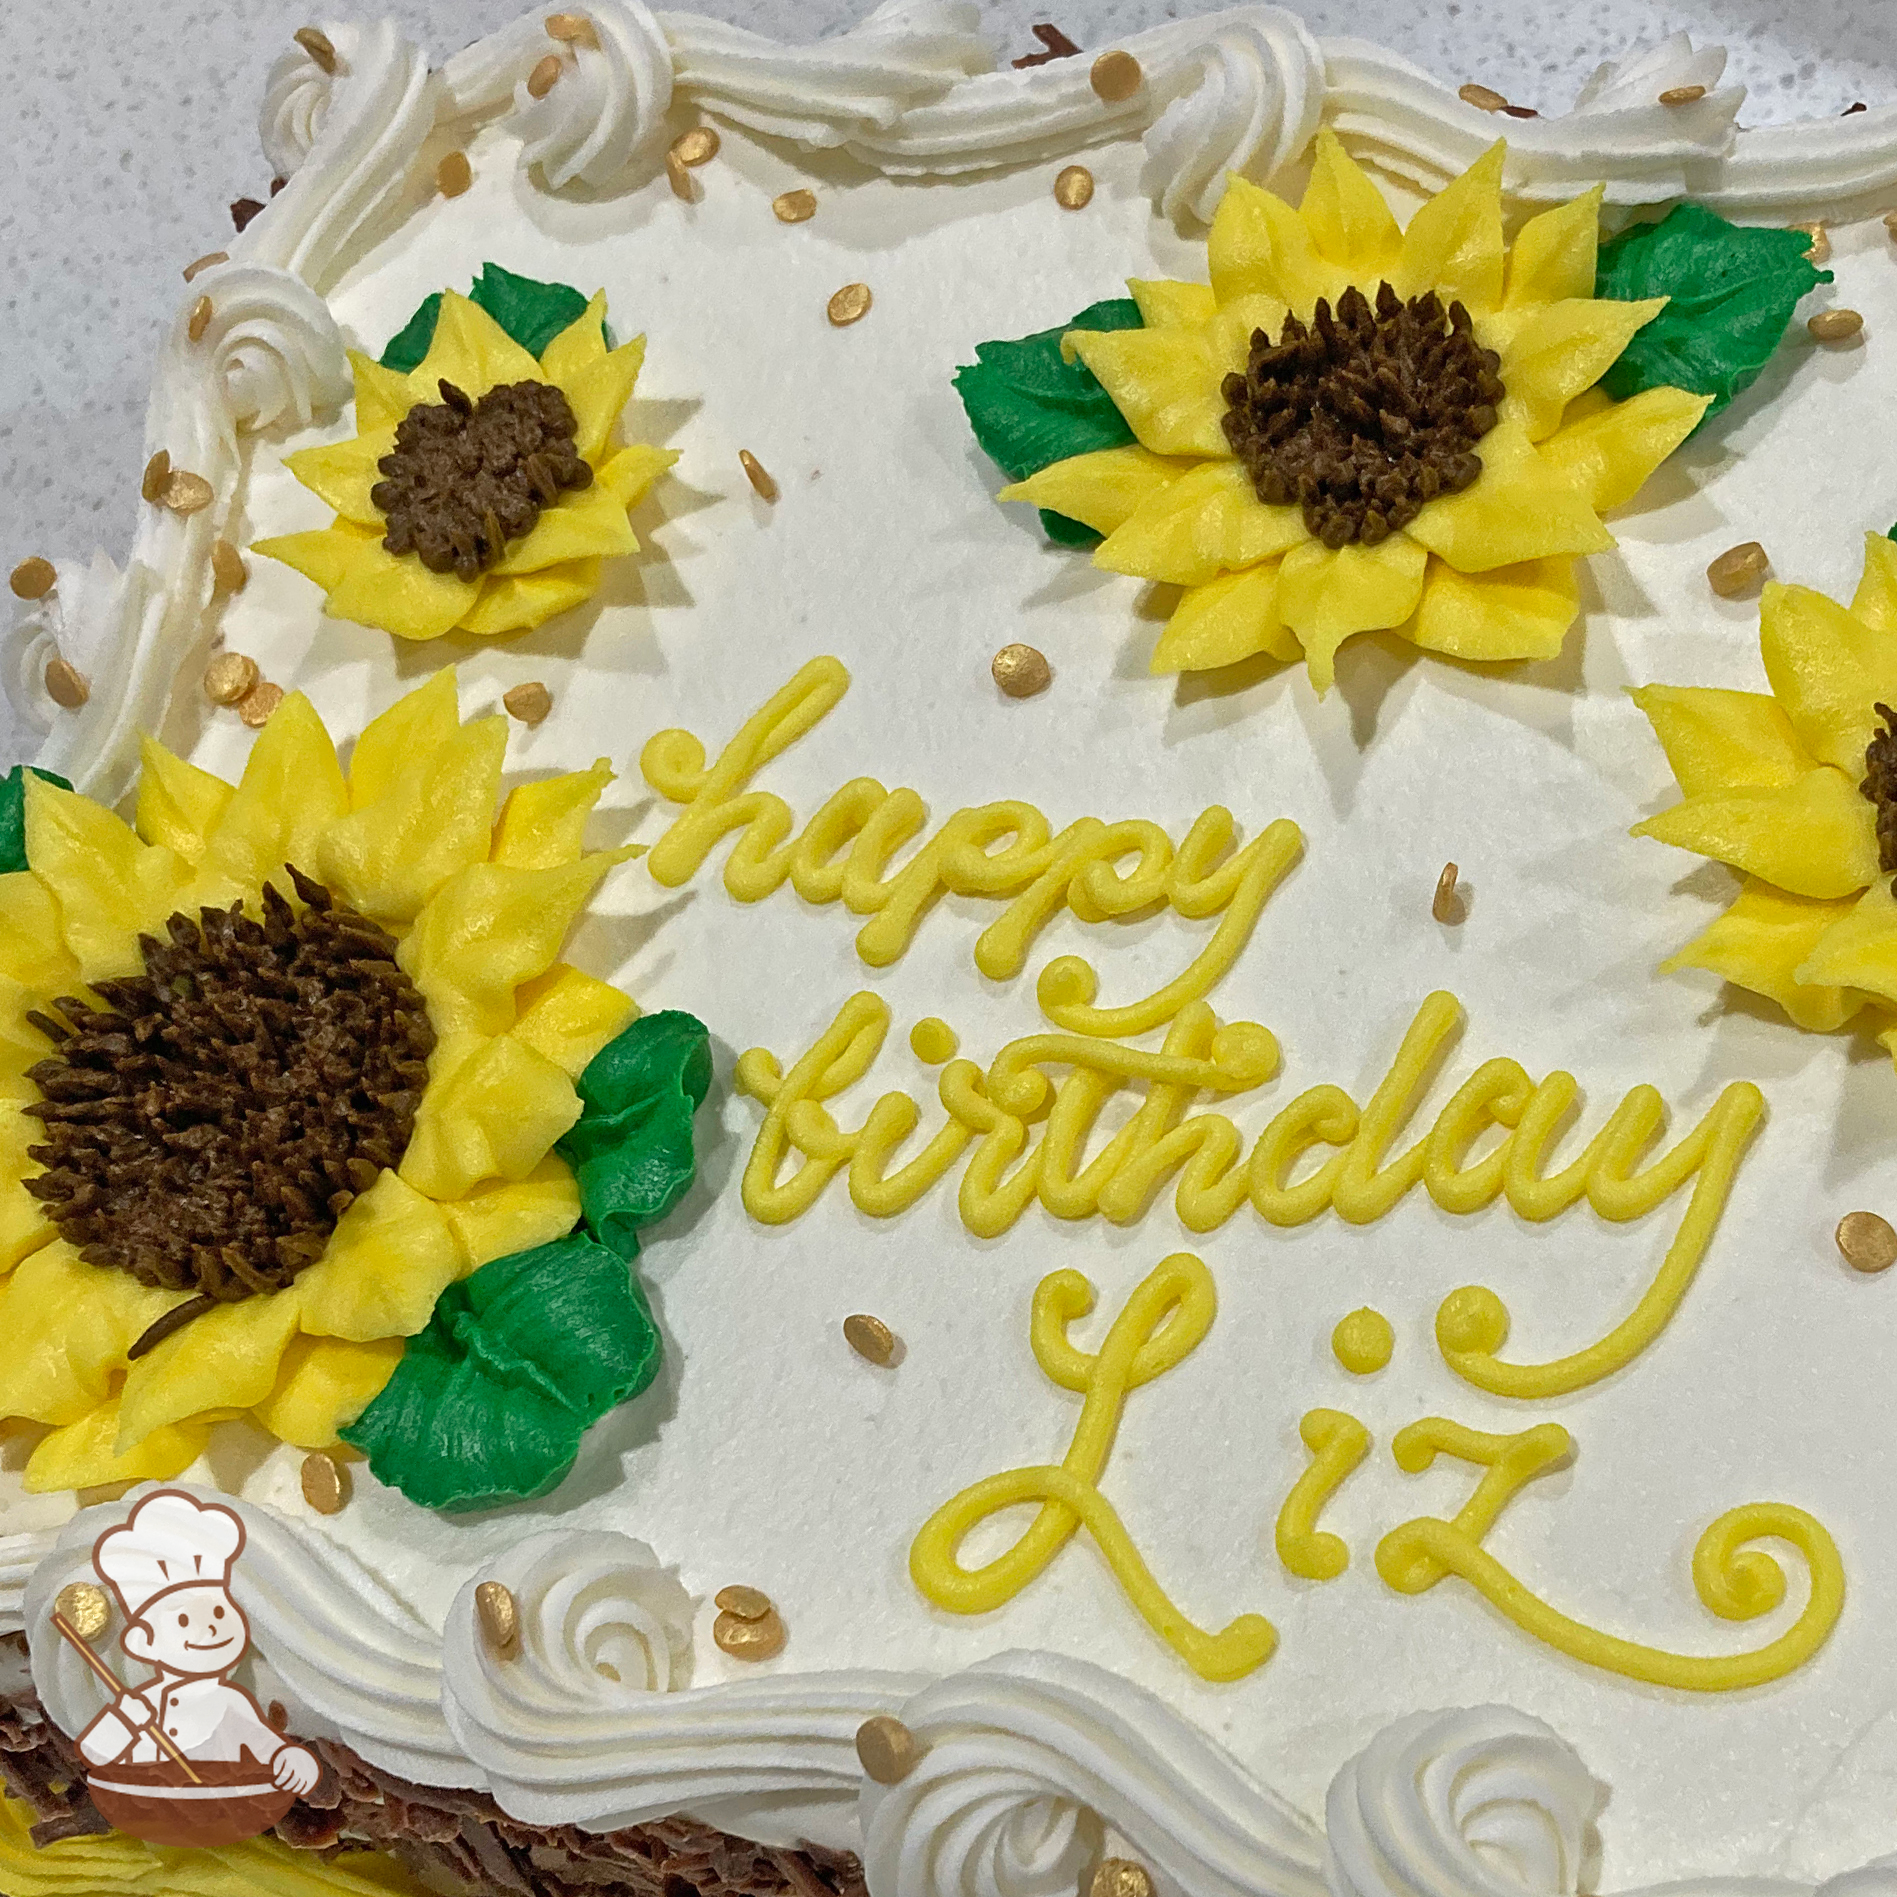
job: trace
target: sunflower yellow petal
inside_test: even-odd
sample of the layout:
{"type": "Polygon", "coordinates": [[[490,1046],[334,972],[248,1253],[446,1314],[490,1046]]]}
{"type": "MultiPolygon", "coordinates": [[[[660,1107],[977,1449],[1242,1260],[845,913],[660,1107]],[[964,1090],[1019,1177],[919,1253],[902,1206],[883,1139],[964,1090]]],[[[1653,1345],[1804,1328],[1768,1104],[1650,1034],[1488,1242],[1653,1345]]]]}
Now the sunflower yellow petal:
{"type": "Polygon", "coordinates": [[[328,594],[338,587],[365,551],[380,544],[381,531],[339,520],[328,527],[253,541],[249,551],[283,562],[313,581],[328,594]]]}
{"type": "Polygon", "coordinates": [[[1107,570],[1181,585],[1201,585],[1223,571],[1250,567],[1309,540],[1299,507],[1269,507],[1258,500],[1244,467],[1234,460],[1203,464],[1152,495],[1094,551],[1094,563],[1107,570]]]}
{"type": "Polygon", "coordinates": [[[152,1433],[125,1454],[116,1449],[120,1429],[117,1400],[104,1401],[78,1420],[42,1439],[29,1459],[24,1474],[24,1486],[30,1493],[55,1493],[134,1481],[170,1479],[182,1473],[204,1452],[209,1430],[199,1425],[170,1426],[152,1433]]]}
{"type": "Polygon", "coordinates": [[[259,1424],[280,1440],[307,1450],[329,1450],[339,1445],[339,1428],[356,1420],[379,1393],[400,1362],[405,1342],[399,1336],[360,1342],[302,1335],[293,1339],[284,1353],[275,1390],[252,1410],[259,1424]]]}
{"type": "Polygon", "coordinates": [[[606,295],[602,289],[592,297],[583,313],[554,337],[540,355],[539,371],[545,379],[564,386],[570,379],[607,355],[604,327],[606,312],[606,295]]]}
{"type": "Polygon", "coordinates": [[[1683,792],[1689,796],[1726,789],[1784,787],[1804,776],[1817,762],[1801,748],[1781,705],[1770,695],[1722,689],[1652,685],[1631,690],[1630,697],[1649,719],[1683,792]]]}
{"type": "Polygon", "coordinates": [[[1824,595],[1806,587],[1767,582],[1761,600],[1761,649],[1768,679],[1802,745],[1813,756],[1859,778],[1863,773],[1866,745],[1879,728],[1875,703],[1897,704],[1897,636],[1875,630],[1824,595]]]}
{"type": "Polygon", "coordinates": [[[52,1242],[56,1234],[39,1204],[26,1189],[23,1180],[39,1170],[38,1164],[28,1159],[27,1148],[44,1141],[41,1123],[25,1114],[17,1097],[0,1102],[0,1275],[10,1272],[23,1260],[52,1242]]]}
{"type": "Polygon", "coordinates": [[[259,733],[241,779],[209,838],[194,891],[200,900],[227,903],[241,896],[253,901],[264,880],[274,878],[286,894],[289,880],[277,873],[288,863],[309,874],[326,831],[348,810],[348,796],[334,744],[306,695],[297,691],[284,699],[259,733]]]}
{"type": "Polygon", "coordinates": [[[1160,456],[1139,445],[1085,453],[1052,464],[1026,479],[1001,490],[999,500],[1020,501],[1060,513],[1106,535],[1118,528],[1146,501],[1192,467],[1194,463],[1160,456]]]}
{"type": "Polygon", "coordinates": [[[640,1010],[631,998],[616,988],[562,962],[517,990],[518,1019],[512,1031],[513,1037],[540,1054],[577,1080],[591,1060],[637,1016],[640,1010]]]}
{"type": "Polygon", "coordinates": [[[417,398],[406,374],[383,366],[362,352],[350,349],[348,355],[354,386],[355,410],[354,418],[357,429],[365,433],[384,428],[391,429],[403,419],[417,398]]]}
{"type": "Polygon", "coordinates": [[[288,1290],[221,1304],[193,1320],[131,1365],[119,1395],[118,1451],[127,1453],[158,1430],[213,1412],[247,1408],[265,1399],[276,1385],[281,1358],[298,1325],[298,1297],[288,1290]]]}
{"type": "Polygon", "coordinates": [[[553,869],[579,861],[588,817],[614,776],[607,759],[599,758],[590,770],[570,773],[518,786],[510,792],[495,826],[490,861],[518,869],[553,869]]]}
{"type": "Polygon", "coordinates": [[[198,865],[220,820],[234,793],[234,788],[224,780],[185,761],[148,735],[141,738],[141,772],[137,798],[135,828],[143,841],[169,848],[187,865],[198,865]]]}
{"type": "Polygon", "coordinates": [[[18,1265],[0,1292],[0,1334],[7,1342],[0,1356],[0,1417],[14,1416],[59,1425],[74,1422],[112,1395],[115,1378],[126,1368],[128,1349],[157,1319],[182,1300],[184,1294],[143,1287],[127,1271],[85,1264],[65,1240],[56,1240],[33,1252],[18,1265]]]}
{"type": "Polygon", "coordinates": [[[1302,651],[1296,639],[1284,626],[1278,607],[1279,568],[1273,561],[1186,588],[1155,648],[1150,669],[1155,675],[1210,669],[1228,665],[1263,652],[1284,662],[1296,661],[1302,651]]]}
{"type": "Polygon", "coordinates": [[[426,769],[460,732],[456,673],[451,667],[434,673],[424,684],[407,693],[370,722],[356,741],[351,758],[348,780],[351,808],[359,811],[398,790],[416,773],[426,769]]]}
{"type": "Polygon", "coordinates": [[[1661,965],[1663,973],[1686,967],[1701,968],[1778,1004],[1799,1028],[1822,1032],[1835,1030],[1865,1006],[1866,996],[1843,987],[1816,985],[1801,979],[1798,972],[1826,932],[1852,912],[1854,899],[1823,900],[1793,895],[1755,878],[1747,878],[1739,897],[1707,930],[1661,965]]]}
{"type": "Polygon", "coordinates": [[[1220,305],[1242,296],[1262,295],[1274,298],[1307,319],[1320,296],[1335,297],[1348,282],[1345,273],[1320,255],[1311,231],[1297,211],[1270,192],[1233,173],[1215,214],[1207,242],[1210,282],[1220,305]]]}
{"type": "Polygon", "coordinates": [[[1706,855],[1797,895],[1833,899],[1856,894],[1879,877],[1879,865],[1871,805],[1860,795],[1855,780],[1828,766],[1820,766],[1787,786],[1760,789],[1744,788],[1700,793],[1634,827],[1634,833],[1706,855]]]}
{"type": "Polygon", "coordinates": [[[427,356],[410,377],[411,401],[439,402],[439,381],[446,379],[476,401],[496,385],[543,378],[539,362],[519,344],[513,341],[490,315],[466,297],[452,291],[444,294],[427,356]]]}
{"type": "Polygon", "coordinates": [[[582,491],[567,494],[542,513],[529,533],[509,544],[502,560],[489,570],[496,578],[522,575],[563,562],[596,558],[634,551],[639,544],[628,522],[625,504],[602,483],[595,481],[582,491]]]}
{"type": "Polygon", "coordinates": [[[1501,303],[1505,257],[1501,211],[1501,188],[1506,144],[1498,140],[1473,166],[1417,211],[1407,227],[1392,283],[1407,298],[1435,290],[1445,305],[1458,299],[1476,316],[1495,309],[1501,303]]]}
{"type": "Polygon", "coordinates": [[[1203,327],[1068,333],[1066,343],[1098,378],[1142,446],[1160,455],[1230,456],[1231,450],[1221,425],[1227,407],[1220,391],[1225,374],[1244,365],[1221,352],[1213,326],[1203,327]]]}
{"type": "MultiPolygon", "coordinates": [[[[37,1101],[41,1096],[36,1084],[25,1077],[31,1068],[54,1053],[53,1044],[44,1033],[25,1018],[28,1011],[41,1007],[50,998],[24,986],[0,971],[0,1103],[37,1101]]],[[[31,1119],[26,1124],[37,1129],[39,1122],[31,1119]]],[[[33,1143],[42,1136],[36,1134],[33,1143]]]]}
{"type": "Polygon", "coordinates": [[[616,496],[622,508],[629,509],[640,501],[662,474],[679,460],[679,451],[635,443],[616,450],[602,460],[596,474],[597,485],[616,496]]]}
{"type": "Polygon", "coordinates": [[[540,1165],[580,1114],[580,1102],[570,1079],[555,1063],[509,1035],[484,1044],[442,1081],[430,1081],[401,1169],[402,1177],[431,1199],[449,1203],[487,1179],[523,1180],[540,1165]]]}
{"type": "Polygon", "coordinates": [[[395,448],[395,428],[391,423],[341,442],[302,449],[284,458],[284,465],[306,487],[345,519],[380,532],[386,531],[384,514],[370,499],[370,490],[383,478],[377,464],[395,448]]]}
{"type": "Polygon", "coordinates": [[[1564,637],[1579,612],[1578,586],[1572,560],[1563,555],[1464,575],[1432,555],[1415,623],[1406,634],[1417,646],[1469,661],[1505,661],[1553,658],[1559,653],[1564,637]]]}
{"type": "Polygon", "coordinates": [[[1423,548],[1399,532],[1372,547],[1353,545],[1333,550],[1312,539],[1285,555],[1280,574],[1277,602],[1284,621],[1302,645],[1312,685],[1321,695],[1334,683],[1334,653],[1345,640],[1362,632],[1401,626],[1415,612],[1422,592],[1427,561],[1423,548]]]}
{"type": "Polygon", "coordinates": [[[1885,533],[1867,532],[1865,539],[1865,557],[1861,577],[1850,609],[1853,616],[1881,635],[1897,634],[1897,545],[1885,533]]]}
{"type": "Polygon", "coordinates": [[[433,573],[413,554],[393,555],[378,538],[359,542],[327,595],[326,610],[333,617],[378,628],[405,639],[430,640],[447,632],[471,609],[480,590],[481,581],[463,581],[452,572],[433,573]]]}
{"type": "Polygon", "coordinates": [[[1600,208],[1606,187],[1598,185],[1577,198],[1531,218],[1521,228],[1508,258],[1504,307],[1514,309],[1593,296],[1596,287],[1600,208]]]}
{"type": "Polygon", "coordinates": [[[1600,379],[1625,350],[1634,335],[1664,309],[1667,298],[1625,301],[1576,297],[1540,306],[1516,330],[1502,354],[1501,377],[1507,392],[1500,412],[1521,422],[1531,441],[1543,441],[1559,428],[1568,404],[1600,379]]]}
{"type": "Polygon", "coordinates": [[[613,426],[632,393],[643,364],[647,340],[642,334],[585,366],[561,384],[573,410],[576,422],[575,447],[590,464],[598,461],[605,452],[613,426]]]}
{"type": "Polygon", "coordinates": [[[563,1160],[552,1154],[520,1182],[487,1184],[440,1207],[454,1229],[471,1269],[497,1258],[536,1248],[570,1233],[581,1219],[579,1186],[563,1160]]]}
{"type": "Polygon", "coordinates": [[[31,870],[0,874],[0,970],[34,993],[49,997],[69,992],[79,977],[78,964],[64,944],[59,905],[48,888],[31,870]]]}
{"type": "Polygon", "coordinates": [[[1217,300],[1210,285],[1166,279],[1129,280],[1128,289],[1140,312],[1144,328],[1151,329],[1198,326],[1210,320],[1217,311],[1217,300]]]}
{"type": "Polygon", "coordinates": [[[1299,211],[1320,256],[1374,295],[1374,286],[1393,272],[1402,248],[1402,233],[1385,199],[1364,170],[1350,157],[1330,127],[1323,127],[1316,137],[1310,178],[1299,211]]]}
{"type": "Polygon", "coordinates": [[[499,637],[537,627],[557,614],[585,602],[597,589],[601,562],[594,558],[560,563],[531,573],[485,581],[476,602],[458,623],[458,628],[478,637],[499,637]]]}
{"type": "Polygon", "coordinates": [[[1567,481],[1598,515],[1632,500],[1656,468],[1693,432],[1713,398],[1663,386],[1642,391],[1625,401],[1590,409],[1584,403],[1571,404],[1556,432],[1537,445],[1543,460],[1567,481]]]}
{"type": "MultiPolygon", "coordinates": [[[[467,1270],[465,1255],[441,1207],[392,1172],[386,1171],[345,1210],[320,1261],[300,1275],[294,1287],[304,1333],[358,1342],[417,1333],[426,1327],[440,1293],[467,1270]]],[[[245,1399],[246,1406],[261,1401],[273,1385],[245,1399]]]]}
{"type": "Polygon", "coordinates": [[[1795,970],[1799,983],[1860,991],[1888,1004],[1897,1004],[1897,898],[1892,895],[1889,876],[1879,875],[1863,894],[1819,936],[1805,960],[1795,970]]]}
{"type": "Polygon", "coordinates": [[[1469,488],[1431,500],[1403,532],[1465,574],[1561,554],[1581,554],[1610,550],[1616,543],[1576,488],[1541,457],[1518,421],[1502,419],[1482,437],[1476,449],[1483,471],[1469,488]]]}

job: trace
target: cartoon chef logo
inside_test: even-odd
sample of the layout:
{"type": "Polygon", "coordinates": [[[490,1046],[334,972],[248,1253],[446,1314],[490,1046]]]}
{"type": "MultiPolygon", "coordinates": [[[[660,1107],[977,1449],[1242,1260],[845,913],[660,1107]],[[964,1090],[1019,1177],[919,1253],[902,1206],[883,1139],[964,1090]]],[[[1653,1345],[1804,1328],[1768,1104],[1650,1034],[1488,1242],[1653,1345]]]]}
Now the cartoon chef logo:
{"type": "Polygon", "coordinates": [[[245,1544],[245,1525],[233,1510],[172,1489],[143,1497],[124,1524],[99,1536],[92,1565],[123,1611],[125,1625],[119,1643],[131,1661],[155,1669],[151,1677],[128,1687],[68,1624],[60,1627],[114,1697],[78,1738],[95,1804],[118,1829],[155,1843],[209,1845],[255,1836],[281,1820],[297,1797],[314,1790],[323,1770],[313,1753],[271,1724],[248,1691],[227,1678],[249,1649],[249,1624],[231,1592],[232,1573],[245,1544]]]}

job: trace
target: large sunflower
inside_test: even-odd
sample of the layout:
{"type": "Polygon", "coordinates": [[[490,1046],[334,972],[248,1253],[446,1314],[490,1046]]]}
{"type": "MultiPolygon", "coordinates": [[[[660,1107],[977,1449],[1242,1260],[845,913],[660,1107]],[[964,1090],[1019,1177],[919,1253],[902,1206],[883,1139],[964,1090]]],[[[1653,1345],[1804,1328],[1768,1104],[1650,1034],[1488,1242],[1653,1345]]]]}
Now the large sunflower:
{"type": "Polygon", "coordinates": [[[1864,1009],[1897,1010],[1897,901],[1890,886],[1897,867],[1897,686],[1897,544],[1868,534],[1863,574],[1849,611],[1807,587],[1767,584],[1761,602],[1761,646],[1770,694],[1651,684],[1632,693],[1661,741],[1685,800],[1637,826],[1634,831],[1728,864],[1745,878],[1741,892],[1721,918],[1662,967],[1700,966],[1775,1002],[1802,1028],[1837,1030],[1864,1009]]]}
{"type": "Polygon", "coordinates": [[[1595,299],[1599,190],[1529,220],[1509,250],[1501,210],[1502,143],[1400,227],[1374,184],[1326,130],[1299,210],[1234,174],[1209,232],[1209,283],[1132,282],[1143,328],[1068,334],[1064,345],[1100,379],[1137,443],[1060,461],[1002,493],[1078,520],[1106,536],[1093,557],[1101,567],[1185,589],[1151,660],[1155,673],[1221,667],[1260,652],[1305,663],[1319,691],[1329,688],[1337,646],[1358,633],[1389,629],[1427,649],[1474,661],[1552,657],[1578,611],[1574,557],[1614,546],[1598,515],[1626,501],[1698,422],[1710,399],[1663,386],[1616,405],[1594,386],[1664,302],[1595,299]]]}
{"type": "Polygon", "coordinates": [[[535,358],[473,300],[444,293],[426,358],[406,376],[353,351],[357,435],[343,443],[300,450],[284,464],[337,513],[331,527],[257,541],[253,549],[291,565],[324,588],[328,613],[420,641],[456,630],[489,637],[530,628],[592,595],[604,557],[638,549],[626,512],[678,455],[647,445],[613,446],[611,436],[643,362],[645,338],[607,349],[603,292],[535,358]],[[495,480],[477,491],[470,471],[485,468],[495,480]],[[515,452],[524,441],[541,449],[529,458],[515,452]]]}
{"type": "Polygon", "coordinates": [[[563,939],[617,853],[584,853],[581,828],[611,774],[605,766],[513,789],[497,812],[507,720],[458,721],[454,675],[445,671],[374,720],[356,743],[347,773],[309,701],[292,694],[265,726],[235,787],[146,741],[135,826],[49,781],[27,779],[26,870],[0,877],[0,1417],[52,1426],[27,1464],[28,1486],[47,1491],[177,1474],[203,1450],[211,1423],[248,1413],[282,1441],[325,1449],[379,1392],[446,1287],[484,1263],[562,1238],[581,1215],[576,1179],[552,1149],[581,1113],[574,1078],[637,1011],[628,997],[558,960],[563,939]],[[190,1320],[135,1359],[132,1347],[189,1306],[190,1320]]]}

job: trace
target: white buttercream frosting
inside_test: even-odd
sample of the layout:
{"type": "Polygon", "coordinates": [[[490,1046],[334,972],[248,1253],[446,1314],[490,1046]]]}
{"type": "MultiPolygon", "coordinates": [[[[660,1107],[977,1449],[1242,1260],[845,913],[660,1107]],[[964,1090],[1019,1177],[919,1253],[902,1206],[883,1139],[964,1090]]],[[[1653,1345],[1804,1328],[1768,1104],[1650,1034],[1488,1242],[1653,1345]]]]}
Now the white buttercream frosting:
{"type": "Polygon", "coordinates": [[[211,317],[195,347],[210,367],[213,390],[221,393],[221,408],[229,423],[256,429],[309,425],[318,414],[333,410],[350,397],[351,385],[345,345],[326,303],[309,285],[290,272],[239,259],[202,274],[194,287],[212,303],[211,317]]]}

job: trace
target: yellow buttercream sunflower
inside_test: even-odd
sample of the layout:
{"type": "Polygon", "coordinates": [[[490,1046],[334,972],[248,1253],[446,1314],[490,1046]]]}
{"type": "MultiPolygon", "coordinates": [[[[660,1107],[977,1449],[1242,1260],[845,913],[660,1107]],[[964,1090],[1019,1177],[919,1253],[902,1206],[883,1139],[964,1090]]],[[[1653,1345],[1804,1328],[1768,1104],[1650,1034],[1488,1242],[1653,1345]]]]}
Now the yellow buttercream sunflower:
{"type": "MultiPolygon", "coordinates": [[[[444,671],[367,725],[347,767],[303,695],[287,697],[263,729],[234,787],[146,740],[134,826],[85,798],[29,775],[24,806],[28,870],[0,876],[0,1402],[0,1418],[51,1426],[27,1463],[27,1485],[42,1492],[177,1474],[204,1449],[211,1424],[246,1414],[284,1442],[327,1449],[378,1393],[445,1288],[487,1262],[564,1237],[581,1215],[575,1178],[553,1147],[582,1111],[574,1080],[638,1011],[625,995],[559,960],[564,938],[618,852],[586,853],[582,827],[611,774],[606,765],[500,792],[507,719],[459,720],[453,673],[444,671]],[[283,960],[294,925],[359,931],[392,1012],[363,1014],[345,993],[336,1019],[401,1021],[412,1087],[369,1100],[353,1045],[387,1045],[384,1028],[359,1028],[296,1055],[323,1066],[323,1086],[300,1098],[272,1099],[325,984],[283,960]],[[133,1098],[113,1075],[147,1043],[144,1025],[113,1042],[102,1007],[173,1022],[187,1003],[228,1023],[228,1040],[256,1051],[205,1065],[257,1073],[240,1109],[201,1091],[194,1071],[157,1075],[168,1092],[133,1098]],[[217,1241],[192,1250],[182,1279],[167,1225],[184,1218],[177,1181],[154,1174],[153,1141],[188,1157],[226,1136],[246,1166],[189,1189],[217,1210],[217,1241]],[[335,1123],[345,1104],[375,1122],[380,1145],[329,1144],[326,1183],[312,1184],[310,1126],[335,1123]],[[100,1138],[54,1124],[102,1117],[142,1128],[145,1145],[101,1175],[100,1138]],[[257,974],[267,950],[228,944],[234,904],[252,924],[272,912],[277,975],[257,974]],[[134,1360],[132,1346],[193,1298],[198,1314],[134,1360]],[[225,961],[207,974],[175,973],[215,940],[225,961]],[[279,1260],[276,1279],[253,1288],[258,1258],[279,1260]],[[90,1076],[75,1072],[88,1021],[90,1076]],[[62,1181],[31,1153],[74,1168],[62,1181]],[[152,1001],[159,975],[178,1004],[152,1001]]],[[[336,987],[353,992],[359,968],[347,946],[336,987]]]]}
{"type": "Polygon", "coordinates": [[[1897,866],[1897,744],[1886,707],[1897,707],[1897,544],[1871,533],[1859,585],[1849,610],[1808,588],[1770,583],[1761,597],[1761,646],[1770,693],[1649,684],[1632,694],[1653,725],[1685,797],[1634,831],[1727,864],[1744,878],[1739,897],[1704,933],[1661,966],[1703,968],[1776,1003],[1802,1029],[1835,1031],[1871,1008],[1884,1042],[1897,1054],[1897,1034],[1882,1019],[1897,1008],[1897,902],[1890,885],[1897,866]]]}
{"type": "Polygon", "coordinates": [[[641,444],[615,446],[613,428],[633,391],[645,352],[644,336],[609,350],[604,335],[604,292],[536,358],[468,297],[445,292],[426,358],[406,375],[352,351],[357,435],[342,443],[299,450],[284,462],[304,485],[337,511],[331,527],[256,541],[253,549],[292,566],[324,588],[328,613],[418,641],[456,630],[480,636],[506,635],[532,627],[590,597],[598,585],[602,559],[638,549],[626,512],[677,459],[676,452],[641,444]],[[391,519],[375,497],[402,423],[418,408],[445,411],[458,397],[477,407],[491,392],[522,384],[552,385],[565,398],[574,425],[570,446],[591,477],[583,486],[558,487],[542,475],[533,525],[516,538],[497,531],[491,510],[479,508],[454,530],[460,563],[436,572],[415,549],[390,550],[391,519]]]}
{"type": "Polygon", "coordinates": [[[1310,182],[1298,209],[1234,174],[1209,232],[1209,284],[1133,281],[1143,328],[1067,334],[1063,346],[1098,377],[1137,441],[1059,462],[1002,491],[1102,532],[1096,565],[1184,589],[1151,660],[1156,674],[1221,667],[1262,652],[1287,662],[1303,659],[1318,690],[1330,687],[1337,647],[1356,634],[1387,629],[1426,649],[1477,662],[1553,657],[1579,610],[1574,558],[1615,545],[1599,515],[1626,502],[1699,421],[1710,399],[1662,386],[1615,404],[1595,385],[1664,302],[1595,299],[1600,189],[1528,220],[1511,248],[1503,241],[1501,142],[1400,227],[1378,189],[1328,130],[1319,134],[1310,182]],[[1313,328],[1323,334],[1296,363],[1269,357],[1313,328]]]}

